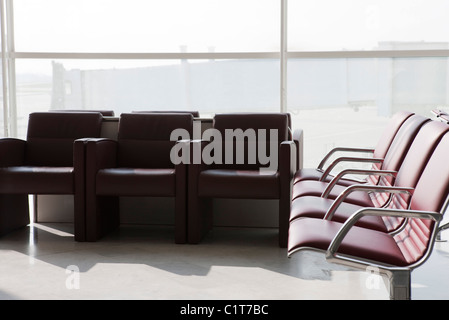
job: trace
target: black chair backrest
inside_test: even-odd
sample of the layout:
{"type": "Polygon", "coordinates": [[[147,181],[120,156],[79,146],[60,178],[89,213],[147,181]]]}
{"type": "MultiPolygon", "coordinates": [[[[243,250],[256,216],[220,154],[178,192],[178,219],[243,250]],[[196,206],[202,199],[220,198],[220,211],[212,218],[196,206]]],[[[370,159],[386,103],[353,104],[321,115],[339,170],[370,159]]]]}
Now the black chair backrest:
{"type": "Polygon", "coordinates": [[[73,166],[73,141],[80,138],[95,138],[100,137],[102,120],[102,114],[91,112],[87,113],[65,112],[42,112],[40,113],[32,113],[29,117],[27,136],[26,161],[27,165],[40,166],[68,167],[73,166]]]}
{"type": "Polygon", "coordinates": [[[118,141],[119,146],[118,153],[118,165],[121,167],[144,168],[171,168],[175,166],[170,159],[170,152],[176,141],[170,141],[172,132],[176,129],[185,129],[190,137],[192,137],[193,125],[193,115],[186,113],[125,113],[121,115],[119,124],[118,141]]]}

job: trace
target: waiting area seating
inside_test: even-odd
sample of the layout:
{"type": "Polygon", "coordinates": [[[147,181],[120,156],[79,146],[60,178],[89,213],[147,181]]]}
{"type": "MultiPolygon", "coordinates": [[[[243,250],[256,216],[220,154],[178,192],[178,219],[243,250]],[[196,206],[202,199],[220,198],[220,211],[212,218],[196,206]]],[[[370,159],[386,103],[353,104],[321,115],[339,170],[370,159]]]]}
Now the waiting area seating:
{"type": "Polygon", "coordinates": [[[28,194],[74,194],[74,210],[75,240],[80,241],[85,241],[85,168],[84,155],[86,138],[94,138],[100,136],[102,116],[99,112],[80,113],[43,112],[43,113],[30,113],[26,140],[7,138],[0,138],[0,235],[7,233],[12,230],[25,226],[29,223],[29,213],[28,194]]]}
{"type": "MultiPolygon", "coordinates": [[[[333,163],[337,163],[343,159],[350,160],[354,162],[364,162],[373,163],[372,170],[394,171],[398,170],[403,160],[406,153],[420,129],[426,123],[431,119],[417,115],[412,115],[405,120],[397,131],[383,157],[369,158],[362,158],[340,157],[333,163]]],[[[331,199],[336,199],[343,190],[349,185],[363,183],[359,181],[352,181],[349,179],[342,180],[351,173],[366,176],[365,183],[373,185],[384,182],[382,180],[392,180],[387,176],[382,176],[381,172],[376,175],[372,174],[368,175],[364,170],[353,170],[350,172],[346,171],[342,173],[332,181],[332,188],[328,188],[328,181],[302,180],[296,180],[294,184],[293,195],[293,199],[304,196],[320,196],[331,199]]],[[[371,205],[372,199],[363,193],[349,195],[346,201],[362,205],[371,205]]],[[[323,174],[322,180],[328,177],[327,170],[323,174]]]]}
{"type": "MultiPolygon", "coordinates": [[[[292,201],[290,221],[303,217],[325,218],[344,223],[355,211],[364,207],[386,207],[396,209],[407,209],[410,195],[406,193],[392,194],[388,190],[393,189],[406,191],[416,187],[419,178],[435,148],[444,134],[449,133],[449,126],[435,121],[428,121],[420,130],[413,141],[410,147],[404,150],[405,157],[398,171],[386,170],[367,170],[362,172],[369,175],[383,175],[377,184],[354,184],[346,188],[335,200],[323,197],[309,196],[298,197],[292,201]],[[348,200],[349,196],[356,193],[363,196],[367,203],[355,204],[348,200]],[[392,179],[382,179],[387,177],[392,179]]],[[[382,217],[365,217],[357,222],[357,225],[376,230],[387,232],[394,231],[402,223],[401,219],[382,217]]],[[[327,185],[331,188],[340,175],[327,185]]],[[[342,172],[352,172],[352,170],[346,170],[342,172]]]]}
{"type": "Polygon", "coordinates": [[[363,269],[373,267],[390,279],[390,294],[392,299],[411,299],[411,272],[426,261],[440,232],[449,228],[449,223],[442,224],[442,218],[449,205],[449,168],[447,161],[449,146],[449,116],[441,110],[432,110],[438,121],[409,112],[399,112],[392,117],[375,148],[336,148],[326,155],[317,168],[302,168],[299,148],[302,131],[292,130],[289,113],[247,113],[215,114],[211,131],[203,131],[203,140],[192,140],[194,119],[200,115],[197,111],[143,111],[120,114],[117,139],[100,137],[103,117],[115,115],[107,110],[54,110],[29,114],[27,139],[0,138],[0,236],[29,224],[28,194],[74,195],[74,230],[76,241],[96,241],[120,225],[120,197],[171,197],[174,202],[174,241],[178,244],[198,244],[213,226],[213,198],[278,200],[279,246],[287,249],[288,258],[302,250],[315,250],[324,253],[329,261],[363,269]],[[359,157],[339,156],[325,169],[325,164],[338,152],[370,153],[370,156],[359,157]],[[339,171],[337,164],[360,162],[370,165],[367,169],[346,166],[339,171]],[[363,175],[364,179],[352,178],[348,175],[363,175]],[[173,136],[175,130],[186,134],[173,136]]]}
{"type": "MultiPolygon", "coordinates": [[[[374,170],[371,174],[380,176],[377,184],[350,184],[335,200],[313,196],[300,196],[293,200],[289,225],[288,257],[302,250],[316,250],[324,253],[329,261],[363,269],[373,267],[388,277],[390,284],[390,295],[392,299],[411,299],[411,272],[427,260],[431,253],[437,234],[447,226],[439,224],[448,206],[449,182],[449,166],[445,165],[449,146],[449,129],[446,124],[428,119],[419,129],[408,148],[396,150],[403,153],[404,159],[397,171],[374,170]],[[382,193],[384,202],[357,205],[346,201],[351,192],[366,192],[375,199],[382,193]],[[390,184],[386,183],[382,172],[391,175],[390,184]]],[[[338,173],[334,179],[339,179],[338,173]]],[[[330,180],[329,185],[335,182],[330,180]]]]}
{"type": "MultiPolygon", "coordinates": [[[[277,199],[279,203],[279,245],[285,248],[287,244],[289,210],[290,212],[292,178],[296,168],[296,153],[295,143],[290,139],[289,126],[290,120],[287,114],[278,114],[218,114],[214,116],[213,127],[223,140],[217,148],[214,157],[219,153],[217,161],[209,163],[201,159],[200,163],[192,162],[189,166],[188,185],[188,233],[189,243],[199,243],[206,233],[212,228],[213,215],[212,198],[255,199],[277,199]],[[260,151],[266,157],[269,153],[275,156],[270,160],[276,162],[273,170],[264,172],[270,164],[261,160],[260,151]],[[228,136],[226,132],[238,130],[246,134],[248,129],[253,129],[254,136],[228,136]],[[238,160],[239,144],[246,154],[241,151],[242,158],[238,160]],[[253,150],[251,155],[251,141],[255,143],[253,150]],[[271,137],[271,131],[276,132],[276,137],[271,137]]],[[[193,141],[192,155],[207,149],[215,141],[213,137],[210,141],[193,141]]]]}
{"type": "MultiPolygon", "coordinates": [[[[304,168],[296,171],[294,179],[294,183],[306,180],[321,181],[325,181],[329,182],[333,177],[331,174],[332,171],[338,164],[346,162],[363,162],[372,163],[372,170],[380,169],[382,162],[386,155],[398,131],[407,119],[413,115],[413,113],[406,111],[401,111],[394,114],[382,134],[375,148],[357,147],[338,147],[334,148],[327,153],[320,162],[317,168],[304,168]],[[364,154],[368,153],[372,155],[371,157],[357,157],[341,156],[336,159],[330,164],[328,163],[332,157],[341,153],[346,154],[359,153],[364,154]]],[[[350,184],[355,182],[351,180],[348,181],[344,178],[339,180],[339,184],[350,184]]]]}
{"type": "Polygon", "coordinates": [[[177,141],[171,141],[171,132],[176,129],[184,129],[192,137],[193,117],[190,113],[130,113],[120,115],[118,137],[117,141],[105,138],[89,140],[86,145],[86,199],[87,241],[95,241],[120,225],[119,207],[119,196],[141,196],[175,197],[175,243],[185,243],[187,239],[187,189],[187,164],[181,162],[175,165],[170,158],[171,150],[177,141]]]}

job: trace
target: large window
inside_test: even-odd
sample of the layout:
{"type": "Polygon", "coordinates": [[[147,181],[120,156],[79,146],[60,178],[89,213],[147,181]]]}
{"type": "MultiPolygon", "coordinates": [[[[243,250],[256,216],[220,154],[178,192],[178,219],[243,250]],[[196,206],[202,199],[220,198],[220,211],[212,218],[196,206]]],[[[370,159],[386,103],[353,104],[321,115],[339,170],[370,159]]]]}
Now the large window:
{"type": "Polygon", "coordinates": [[[163,0],[29,0],[14,0],[15,39],[17,51],[46,52],[228,52],[254,52],[279,51],[280,14],[280,2],[276,0],[163,0]]]}
{"type": "Polygon", "coordinates": [[[137,60],[133,61],[123,60],[81,60],[21,59],[16,62],[17,76],[17,84],[18,136],[23,137],[26,133],[28,114],[34,111],[46,111],[52,109],[105,109],[114,110],[116,114],[140,110],[200,110],[202,117],[212,117],[215,112],[238,112],[243,110],[267,112],[279,112],[279,61],[271,59],[188,60],[165,60],[159,61],[137,60]],[[27,73],[34,69],[40,73],[27,73]]]}
{"type": "Polygon", "coordinates": [[[336,1],[324,0],[305,1],[301,0],[290,0],[288,4],[288,49],[294,51],[326,51],[355,50],[410,50],[433,49],[449,49],[449,39],[449,20],[445,18],[449,8],[449,2],[445,0],[340,0],[336,1]]]}
{"type": "Polygon", "coordinates": [[[449,23],[445,16],[449,9],[449,2],[445,0],[337,0],[163,0],[0,0],[3,20],[2,105],[7,118],[0,112],[0,129],[5,123],[8,130],[0,130],[1,135],[25,137],[28,113],[53,109],[113,109],[117,114],[139,110],[198,110],[204,118],[223,112],[291,112],[294,128],[303,128],[305,133],[305,166],[313,166],[332,147],[338,145],[374,145],[383,127],[394,112],[405,109],[429,116],[432,108],[448,109],[449,102],[449,23]]]}
{"type": "Polygon", "coordinates": [[[288,108],[292,113],[295,125],[304,129],[307,154],[306,160],[310,166],[318,163],[322,156],[335,146],[375,146],[380,133],[391,115],[400,110],[408,110],[429,117],[433,108],[446,108],[449,104],[449,58],[337,58],[333,59],[290,59],[288,63],[288,108]]]}

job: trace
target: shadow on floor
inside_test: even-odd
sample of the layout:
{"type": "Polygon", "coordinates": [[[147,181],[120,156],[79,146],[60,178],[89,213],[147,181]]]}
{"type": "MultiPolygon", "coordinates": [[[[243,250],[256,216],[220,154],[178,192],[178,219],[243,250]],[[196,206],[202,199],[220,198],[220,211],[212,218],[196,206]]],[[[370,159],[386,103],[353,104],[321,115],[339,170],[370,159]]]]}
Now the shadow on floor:
{"type": "Polygon", "coordinates": [[[182,276],[206,276],[210,271],[211,267],[216,266],[262,268],[285,275],[308,280],[331,280],[333,271],[352,270],[345,267],[327,263],[323,255],[315,252],[302,252],[289,259],[286,253],[286,249],[278,247],[277,229],[216,227],[206,236],[200,244],[175,244],[173,240],[174,229],[169,226],[124,225],[114,232],[95,242],[74,242],[73,224],[47,224],[34,224],[11,233],[0,239],[0,250],[14,250],[30,257],[65,269],[69,266],[76,266],[80,272],[86,272],[99,263],[116,263],[143,264],[182,276]]]}

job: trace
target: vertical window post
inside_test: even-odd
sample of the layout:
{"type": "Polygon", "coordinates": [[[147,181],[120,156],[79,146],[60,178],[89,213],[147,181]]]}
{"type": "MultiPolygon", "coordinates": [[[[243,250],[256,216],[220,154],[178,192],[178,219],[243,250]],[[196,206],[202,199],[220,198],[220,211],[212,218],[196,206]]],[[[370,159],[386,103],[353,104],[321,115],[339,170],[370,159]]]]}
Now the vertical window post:
{"type": "Polygon", "coordinates": [[[0,8],[1,40],[1,46],[2,68],[2,77],[3,111],[3,116],[4,136],[7,137],[9,136],[8,123],[8,115],[9,111],[8,104],[8,90],[7,83],[8,85],[7,72],[7,60],[6,43],[6,39],[5,6],[4,0],[0,0],[0,8]]]}
{"type": "Polygon", "coordinates": [[[15,52],[14,29],[14,24],[13,1],[11,0],[6,0],[6,12],[7,34],[8,70],[8,76],[9,98],[9,130],[10,130],[9,135],[13,137],[17,137],[17,108],[16,101],[17,103],[16,88],[16,81],[15,58],[10,54],[15,52]]]}
{"type": "Polygon", "coordinates": [[[280,97],[281,101],[280,102],[281,112],[287,112],[287,87],[286,89],[287,83],[287,4],[288,0],[281,0],[281,33],[280,38],[281,36],[280,43],[280,68],[281,68],[280,72],[281,76],[280,83],[280,97]]]}

